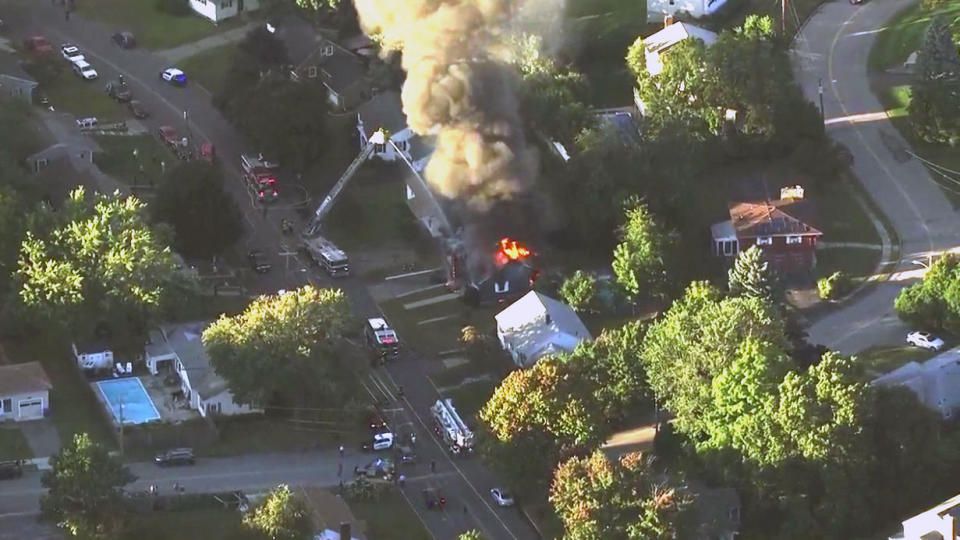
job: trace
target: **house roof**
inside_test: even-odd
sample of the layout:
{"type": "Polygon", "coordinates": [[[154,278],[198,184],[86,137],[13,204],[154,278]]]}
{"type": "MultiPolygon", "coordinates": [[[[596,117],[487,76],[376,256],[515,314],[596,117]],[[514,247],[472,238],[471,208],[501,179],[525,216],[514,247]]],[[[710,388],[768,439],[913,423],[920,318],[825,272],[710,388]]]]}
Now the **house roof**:
{"type": "Polygon", "coordinates": [[[920,401],[930,408],[938,411],[942,414],[952,412],[955,408],[960,407],[960,347],[945,352],[923,363],[911,362],[891,372],[874,379],[870,384],[887,387],[896,386],[903,386],[915,393],[920,401]]]}
{"type": "Polygon", "coordinates": [[[218,394],[227,389],[227,382],[216,373],[211,364],[202,342],[202,333],[208,322],[191,322],[162,326],[159,332],[151,331],[151,343],[145,346],[145,351],[148,357],[160,358],[175,355],[187,373],[191,389],[205,399],[218,394]]]}
{"type": "Polygon", "coordinates": [[[317,43],[317,48],[298,65],[299,71],[305,67],[316,66],[317,70],[323,74],[323,81],[334,92],[341,93],[355,85],[365,82],[365,66],[358,56],[330,40],[323,39],[317,43]]]}
{"type": "Polygon", "coordinates": [[[52,386],[47,375],[39,362],[35,361],[18,364],[12,364],[0,366],[0,396],[8,396],[16,394],[36,392],[49,390],[52,386]]]}
{"type": "Polygon", "coordinates": [[[813,213],[812,206],[808,201],[793,199],[780,199],[772,201],[736,202],[730,204],[729,211],[732,223],[738,238],[749,238],[761,236],[796,235],[822,235],[821,231],[811,225],[809,221],[813,213]]]}
{"type": "Polygon", "coordinates": [[[707,46],[711,45],[717,40],[718,34],[703,28],[684,22],[676,22],[643,39],[644,46],[647,51],[661,53],[680,42],[691,37],[701,39],[707,46]]]}
{"type": "Polygon", "coordinates": [[[36,84],[36,81],[22,69],[19,59],[13,54],[0,50],[0,73],[5,75],[36,84]]]}
{"type": "Polygon", "coordinates": [[[736,239],[736,232],[733,226],[733,222],[730,220],[719,222],[711,225],[711,236],[713,240],[732,240],[736,239]]]}
{"type": "Polygon", "coordinates": [[[561,351],[572,351],[580,341],[592,339],[588,330],[573,310],[561,302],[535,291],[530,291],[495,316],[499,328],[503,334],[509,336],[515,347],[530,360],[543,355],[561,351]]]}
{"type": "Polygon", "coordinates": [[[384,128],[391,134],[399,133],[407,127],[399,92],[393,91],[380,92],[369,100],[358,107],[358,119],[362,122],[365,135],[369,137],[380,128],[384,128]]]}

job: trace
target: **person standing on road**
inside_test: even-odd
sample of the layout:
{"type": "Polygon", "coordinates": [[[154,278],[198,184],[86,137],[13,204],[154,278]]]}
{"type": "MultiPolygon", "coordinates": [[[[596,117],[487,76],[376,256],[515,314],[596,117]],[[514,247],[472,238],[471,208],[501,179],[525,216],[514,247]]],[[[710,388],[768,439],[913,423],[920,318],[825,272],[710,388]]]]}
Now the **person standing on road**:
{"type": "Polygon", "coordinates": [[[436,473],[436,463],[435,461],[431,461],[430,467],[431,471],[431,473],[436,473]]]}
{"type": "Polygon", "coordinates": [[[344,447],[345,446],[341,445],[339,447],[339,454],[341,458],[344,456],[344,447]]]}

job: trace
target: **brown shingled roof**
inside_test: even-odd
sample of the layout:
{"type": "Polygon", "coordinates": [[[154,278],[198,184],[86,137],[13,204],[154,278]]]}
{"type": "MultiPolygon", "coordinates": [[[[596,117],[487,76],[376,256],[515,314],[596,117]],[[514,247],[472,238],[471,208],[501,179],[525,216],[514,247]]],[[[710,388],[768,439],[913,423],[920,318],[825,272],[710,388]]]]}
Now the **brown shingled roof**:
{"type": "Polygon", "coordinates": [[[821,231],[791,214],[798,213],[803,210],[800,206],[805,202],[792,199],[782,199],[773,201],[735,202],[730,205],[729,212],[737,237],[746,238],[765,236],[794,235],[822,235],[821,231]]]}
{"type": "Polygon", "coordinates": [[[13,364],[0,366],[0,396],[6,396],[14,394],[49,390],[52,386],[43,368],[39,362],[27,362],[29,363],[13,364]]]}

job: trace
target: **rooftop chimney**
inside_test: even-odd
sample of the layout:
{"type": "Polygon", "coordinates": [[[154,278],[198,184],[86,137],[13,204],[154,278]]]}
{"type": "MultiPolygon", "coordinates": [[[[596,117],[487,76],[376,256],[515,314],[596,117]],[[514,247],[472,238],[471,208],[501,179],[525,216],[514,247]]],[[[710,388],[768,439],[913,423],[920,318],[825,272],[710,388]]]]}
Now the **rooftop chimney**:
{"type": "Polygon", "coordinates": [[[350,522],[341,522],[339,529],[340,540],[352,540],[352,528],[350,522]]]}
{"type": "Polygon", "coordinates": [[[674,18],[672,14],[669,14],[664,16],[664,28],[668,27],[674,23],[674,18]]]}
{"type": "Polygon", "coordinates": [[[780,193],[780,200],[794,199],[801,200],[804,198],[804,188],[799,185],[794,185],[781,188],[780,193]]]}

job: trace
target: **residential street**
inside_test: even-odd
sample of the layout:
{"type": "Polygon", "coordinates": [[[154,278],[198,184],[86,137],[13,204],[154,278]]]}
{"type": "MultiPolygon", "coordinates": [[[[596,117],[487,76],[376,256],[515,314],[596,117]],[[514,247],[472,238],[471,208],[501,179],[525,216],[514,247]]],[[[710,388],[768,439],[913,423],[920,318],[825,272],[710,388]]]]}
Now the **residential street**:
{"type": "Polygon", "coordinates": [[[910,0],[872,0],[857,6],[841,1],[827,2],[811,17],[793,45],[794,70],[807,98],[818,104],[818,83],[822,78],[824,111],[829,135],[850,150],[853,156],[853,172],[900,237],[901,259],[891,280],[874,287],[839,310],[819,320],[809,330],[810,340],[849,355],[875,345],[901,345],[909,329],[896,317],[892,303],[900,289],[920,277],[922,268],[911,261],[960,246],[960,218],[924,166],[915,159],[903,158],[908,145],[883,113],[883,108],[870,89],[867,71],[868,54],[879,30],[892,15],[910,4],[910,0]]]}
{"type": "MultiPolygon", "coordinates": [[[[197,138],[213,142],[225,168],[228,186],[243,211],[247,225],[246,245],[274,255],[289,248],[279,226],[282,217],[298,226],[302,223],[293,208],[274,207],[267,212],[253,206],[239,179],[237,163],[241,151],[253,151],[211,104],[210,95],[196,85],[176,89],[157,80],[159,71],[170,66],[169,61],[144,49],[123,50],[113,45],[108,37],[120,28],[109,28],[75,15],[65,22],[61,9],[43,1],[11,0],[3,4],[2,16],[16,38],[41,32],[55,43],[71,41],[80,47],[100,72],[101,80],[108,80],[123,72],[136,97],[154,113],[145,123],[151,131],[163,123],[190,130],[197,138]],[[189,126],[184,125],[183,112],[188,111],[189,126]]],[[[427,407],[439,397],[416,356],[408,353],[381,375],[388,390],[401,383],[406,390],[405,415],[417,427],[419,463],[411,472],[405,492],[435,538],[447,539],[468,528],[479,528],[487,539],[536,538],[535,531],[516,509],[494,508],[487,491],[496,484],[492,475],[476,457],[453,461],[435,440],[429,427],[427,407]],[[439,485],[449,501],[445,512],[427,511],[419,492],[424,482],[439,485]],[[437,475],[429,474],[429,461],[437,462],[437,475]]],[[[195,468],[160,470],[147,463],[132,466],[141,479],[132,489],[145,489],[152,479],[163,478],[168,486],[179,480],[190,492],[205,489],[265,489],[279,483],[337,485],[335,463],[320,453],[288,455],[252,455],[233,458],[202,459],[195,468]]],[[[273,272],[263,275],[256,292],[273,292],[311,282],[324,286],[332,285],[329,279],[298,259],[290,262],[291,272],[285,272],[283,262],[276,260],[273,272]]],[[[38,474],[32,474],[18,481],[0,483],[0,514],[35,510],[40,491],[38,474]]],[[[334,283],[346,292],[355,314],[362,318],[381,314],[362,281],[350,278],[334,283]]]]}

